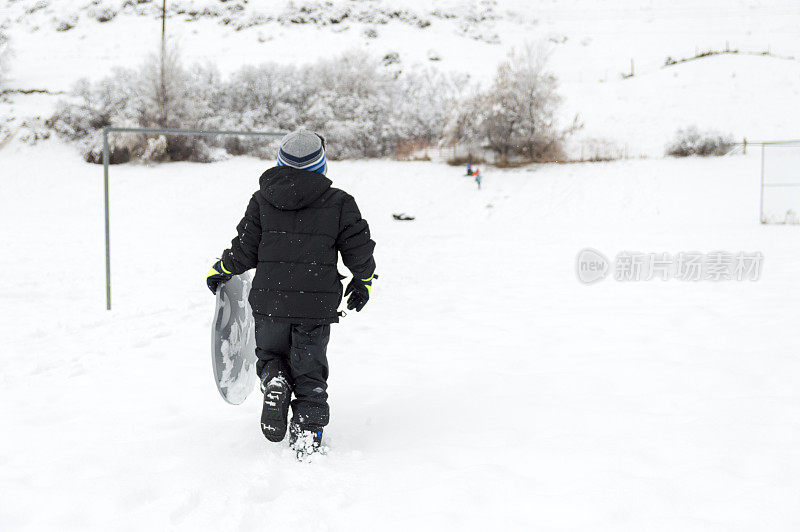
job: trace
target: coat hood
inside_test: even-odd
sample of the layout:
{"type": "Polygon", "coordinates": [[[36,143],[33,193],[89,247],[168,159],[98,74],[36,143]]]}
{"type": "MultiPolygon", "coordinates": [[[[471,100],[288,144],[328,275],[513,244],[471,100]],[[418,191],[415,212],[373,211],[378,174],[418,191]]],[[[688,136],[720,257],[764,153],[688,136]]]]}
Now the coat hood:
{"type": "Polygon", "coordinates": [[[269,169],[262,174],[259,181],[261,193],[270,204],[281,210],[299,210],[311,204],[330,188],[332,181],[323,175],[318,173],[294,168],[287,166],[280,166],[269,169]]]}

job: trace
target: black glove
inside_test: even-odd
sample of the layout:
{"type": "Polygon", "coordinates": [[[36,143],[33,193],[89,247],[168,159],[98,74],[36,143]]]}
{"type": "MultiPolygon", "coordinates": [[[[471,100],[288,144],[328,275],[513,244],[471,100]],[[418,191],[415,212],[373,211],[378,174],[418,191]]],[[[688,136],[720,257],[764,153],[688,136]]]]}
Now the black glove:
{"type": "Polygon", "coordinates": [[[372,283],[373,279],[378,279],[377,275],[373,274],[368,279],[359,279],[354,277],[347,286],[344,296],[349,295],[347,307],[350,311],[354,309],[358,312],[361,311],[370,299],[372,283]]]}
{"type": "Polygon", "coordinates": [[[209,271],[207,275],[207,284],[212,293],[216,294],[219,284],[227,281],[232,278],[233,274],[224,267],[222,260],[218,260],[209,271]]]}

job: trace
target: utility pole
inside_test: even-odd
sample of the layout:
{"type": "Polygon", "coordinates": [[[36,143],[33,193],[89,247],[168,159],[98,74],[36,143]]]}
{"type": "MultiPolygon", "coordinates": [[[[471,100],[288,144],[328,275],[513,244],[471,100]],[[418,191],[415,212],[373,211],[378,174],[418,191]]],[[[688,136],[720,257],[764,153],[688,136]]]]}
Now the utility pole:
{"type": "Polygon", "coordinates": [[[161,46],[160,69],[160,93],[159,97],[161,126],[166,128],[167,116],[166,106],[167,107],[165,62],[166,48],[166,0],[163,0],[162,5],[162,17],[161,46]]]}

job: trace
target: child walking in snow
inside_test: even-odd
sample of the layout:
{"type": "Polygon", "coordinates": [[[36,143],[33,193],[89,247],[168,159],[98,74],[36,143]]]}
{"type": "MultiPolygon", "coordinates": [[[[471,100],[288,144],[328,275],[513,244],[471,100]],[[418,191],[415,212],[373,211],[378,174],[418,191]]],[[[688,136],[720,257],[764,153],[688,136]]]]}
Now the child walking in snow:
{"type": "Polygon", "coordinates": [[[332,185],[328,178],[324,138],[305,130],[298,130],[282,138],[276,167],[267,170],[259,177],[260,188],[251,197],[244,216],[237,228],[238,234],[207,275],[207,284],[213,293],[221,282],[256,267],[249,301],[255,317],[257,368],[264,394],[260,427],[267,440],[280,443],[286,435],[288,411],[291,402],[290,444],[299,454],[309,454],[320,449],[323,429],[329,422],[327,386],[328,368],[326,353],[331,324],[339,321],[338,307],[343,295],[349,295],[347,307],[360,312],[369,300],[375,268],[373,253],[375,243],[371,240],[368,224],[362,217],[353,197],[332,185]],[[344,293],[337,267],[338,253],[353,276],[344,293]]]}
{"type": "Polygon", "coordinates": [[[478,188],[479,190],[481,187],[481,183],[482,179],[479,168],[478,170],[477,168],[473,174],[473,175],[478,188]]]}

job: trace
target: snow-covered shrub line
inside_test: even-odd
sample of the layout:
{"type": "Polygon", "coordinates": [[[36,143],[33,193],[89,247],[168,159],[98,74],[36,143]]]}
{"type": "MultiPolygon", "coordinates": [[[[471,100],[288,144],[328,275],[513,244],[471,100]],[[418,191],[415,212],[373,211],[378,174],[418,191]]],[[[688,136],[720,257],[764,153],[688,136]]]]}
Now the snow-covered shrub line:
{"type": "MultiPolygon", "coordinates": [[[[163,84],[160,73],[160,63],[155,57],[140,69],[118,69],[110,76],[96,83],[79,81],[71,98],[61,102],[47,124],[63,137],[81,142],[85,160],[98,162],[102,151],[100,130],[106,126],[289,131],[303,126],[327,137],[329,157],[336,159],[385,156],[394,154],[399,143],[429,144],[441,139],[445,124],[455,108],[466,82],[464,78],[429,70],[413,71],[400,75],[383,67],[380,62],[360,53],[352,53],[300,67],[272,64],[243,68],[224,80],[214,68],[196,65],[189,68],[182,67],[174,50],[168,54],[163,84]]],[[[261,138],[213,138],[167,137],[164,149],[155,149],[148,139],[128,135],[115,138],[111,147],[113,160],[120,162],[146,157],[148,161],[167,160],[213,160],[214,147],[228,153],[273,157],[275,148],[261,138]]]]}
{"type": "MultiPolygon", "coordinates": [[[[470,86],[467,76],[449,74],[430,68],[398,72],[392,65],[357,51],[302,66],[270,64],[243,67],[224,80],[213,66],[182,66],[176,48],[169,48],[162,77],[160,59],[153,57],[139,69],[116,69],[111,75],[95,83],[79,81],[71,98],[62,101],[47,124],[63,137],[80,142],[86,161],[101,162],[102,148],[100,131],[105,126],[180,128],[214,130],[287,131],[304,127],[326,136],[329,157],[334,159],[394,156],[412,158],[419,149],[436,144],[464,147],[471,154],[478,151],[491,152],[489,158],[501,166],[519,162],[565,160],[563,140],[578,127],[577,121],[567,128],[559,126],[557,80],[545,67],[545,53],[533,46],[512,54],[499,67],[494,83],[484,91],[470,86]]],[[[140,159],[152,162],[172,160],[210,161],[227,154],[246,154],[268,158],[275,156],[275,143],[252,137],[199,138],[170,136],[156,144],[141,135],[116,135],[110,147],[112,162],[140,159]]]]}

